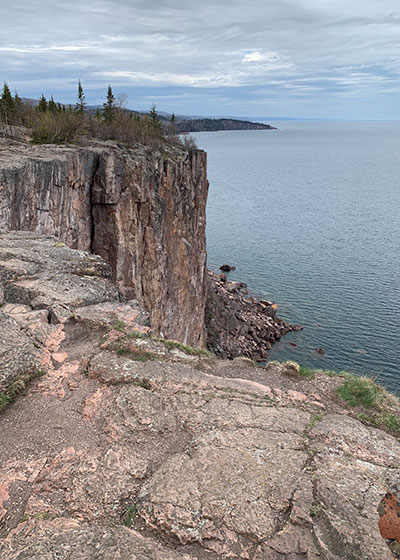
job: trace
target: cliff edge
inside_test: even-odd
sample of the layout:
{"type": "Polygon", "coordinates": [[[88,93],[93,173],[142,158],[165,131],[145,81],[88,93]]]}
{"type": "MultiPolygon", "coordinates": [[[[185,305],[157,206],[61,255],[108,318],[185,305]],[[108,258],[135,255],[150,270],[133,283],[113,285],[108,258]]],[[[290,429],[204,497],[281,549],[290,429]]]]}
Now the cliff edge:
{"type": "MultiPolygon", "coordinates": [[[[400,443],[393,435],[359,421],[371,410],[364,407],[352,409],[336,393],[345,380],[320,372],[305,378],[296,364],[271,363],[265,368],[256,367],[249,359],[222,361],[202,351],[151,334],[147,314],[137,300],[127,300],[111,279],[111,268],[99,257],[67,247],[57,239],[24,232],[0,233],[0,434],[0,559],[5,560],[112,560],[226,560],[393,560],[400,540],[399,510],[400,443]]],[[[399,403],[382,393],[397,416],[399,403]]]]}
{"type": "Polygon", "coordinates": [[[111,267],[113,276],[123,294],[128,298],[136,298],[148,310],[153,332],[197,346],[205,345],[204,311],[206,298],[206,265],[205,213],[208,188],[205,151],[187,150],[177,146],[165,145],[162,152],[142,147],[131,148],[120,146],[113,142],[88,142],[84,147],[44,145],[36,146],[0,139],[0,232],[15,230],[28,230],[48,235],[55,235],[68,246],[101,255],[111,267]]]}

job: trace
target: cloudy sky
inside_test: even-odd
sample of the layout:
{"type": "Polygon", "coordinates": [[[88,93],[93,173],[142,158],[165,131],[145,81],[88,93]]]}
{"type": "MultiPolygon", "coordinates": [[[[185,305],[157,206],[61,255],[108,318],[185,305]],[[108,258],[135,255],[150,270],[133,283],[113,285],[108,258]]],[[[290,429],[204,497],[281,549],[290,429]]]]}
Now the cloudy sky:
{"type": "Polygon", "coordinates": [[[127,107],[146,110],[154,101],[159,110],[187,114],[212,115],[318,117],[353,119],[400,119],[400,0],[195,0],[14,0],[0,3],[0,80],[5,81],[22,96],[37,98],[41,93],[66,103],[75,101],[77,80],[81,79],[88,103],[95,104],[104,102],[108,82],[112,85],[115,94],[126,94],[127,107]]]}

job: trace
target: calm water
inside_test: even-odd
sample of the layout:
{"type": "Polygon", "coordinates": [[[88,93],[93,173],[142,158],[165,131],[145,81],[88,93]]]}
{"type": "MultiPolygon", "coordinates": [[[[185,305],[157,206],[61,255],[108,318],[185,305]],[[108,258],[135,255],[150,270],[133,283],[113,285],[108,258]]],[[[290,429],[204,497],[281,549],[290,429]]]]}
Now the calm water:
{"type": "Polygon", "coordinates": [[[238,268],[230,278],[243,281],[258,295],[278,302],[281,317],[304,326],[303,332],[287,334],[270,352],[270,359],[293,359],[304,365],[340,370],[345,369],[377,376],[381,382],[400,395],[400,123],[321,123],[285,122],[276,124],[278,131],[239,131],[195,134],[199,145],[208,152],[208,170],[210,185],[207,221],[209,268],[214,269],[226,262],[238,268]],[[317,347],[325,348],[326,356],[322,358],[313,351],[317,347]]]}

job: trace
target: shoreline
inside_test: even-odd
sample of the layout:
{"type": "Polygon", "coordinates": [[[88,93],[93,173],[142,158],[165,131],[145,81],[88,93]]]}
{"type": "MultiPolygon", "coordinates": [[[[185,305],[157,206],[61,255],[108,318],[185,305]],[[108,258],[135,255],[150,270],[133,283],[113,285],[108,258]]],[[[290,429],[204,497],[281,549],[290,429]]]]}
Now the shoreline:
{"type": "Polygon", "coordinates": [[[219,274],[207,270],[207,297],[205,313],[205,323],[207,334],[207,349],[215,353],[218,358],[231,359],[241,356],[247,357],[257,362],[267,361],[269,351],[273,343],[289,332],[301,330],[301,325],[292,325],[276,316],[278,305],[273,302],[250,296],[247,289],[247,284],[229,280],[224,273],[219,274]]]}

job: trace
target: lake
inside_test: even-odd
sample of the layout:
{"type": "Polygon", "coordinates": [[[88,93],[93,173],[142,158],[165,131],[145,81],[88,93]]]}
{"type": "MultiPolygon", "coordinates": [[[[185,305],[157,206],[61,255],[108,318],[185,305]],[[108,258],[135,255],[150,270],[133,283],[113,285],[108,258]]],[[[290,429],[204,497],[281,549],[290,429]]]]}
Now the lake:
{"type": "Polygon", "coordinates": [[[273,346],[269,354],[271,360],[292,359],[308,367],[351,371],[378,377],[378,381],[400,395],[400,122],[288,122],[272,122],[278,131],[226,131],[194,134],[200,147],[208,152],[208,173],[210,185],[207,213],[208,267],[215,271],[224,262],[238,268],[228,276],[232,279],[246,282],[253,294],[277,302],[280,318],[304,325],[304,331],[288,334],[273,346]],[[321,346],[327,354],[321,357],[314,350],[321,346]]]}

